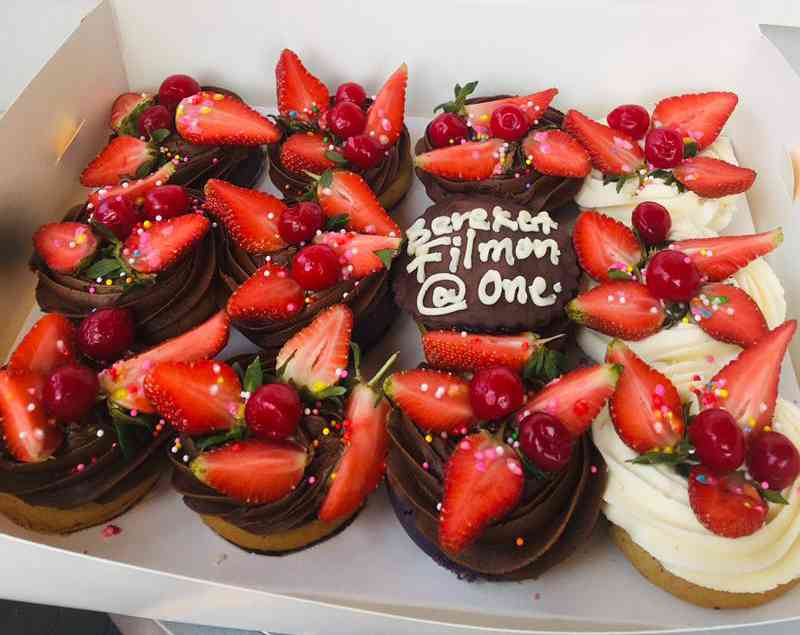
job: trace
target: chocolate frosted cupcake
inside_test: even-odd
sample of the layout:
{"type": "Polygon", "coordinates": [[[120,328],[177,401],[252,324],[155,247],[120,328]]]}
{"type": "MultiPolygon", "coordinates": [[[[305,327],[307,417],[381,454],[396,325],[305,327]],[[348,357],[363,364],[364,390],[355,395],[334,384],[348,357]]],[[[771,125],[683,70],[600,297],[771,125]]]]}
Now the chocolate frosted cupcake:
{"type": "Polygon", "coordinates": [[[376,195],[384,208],[390,210],[403,198],[410,187],[412,179],[411,145],[409,133],[404,123],[407,70],[405,63],[388,79],[375,98],[368,98],[364,88],[353,82],[342,84],[333,97],[319,79],[309,73],[295,53],[285,48],[276,67],[279,116],[278,122],[286,135],[281,143],[270,147],[270,179],[288,201],[300,200],[314,184],[307,172],[318,174],[338,166],[357,171],[376,195]]]}

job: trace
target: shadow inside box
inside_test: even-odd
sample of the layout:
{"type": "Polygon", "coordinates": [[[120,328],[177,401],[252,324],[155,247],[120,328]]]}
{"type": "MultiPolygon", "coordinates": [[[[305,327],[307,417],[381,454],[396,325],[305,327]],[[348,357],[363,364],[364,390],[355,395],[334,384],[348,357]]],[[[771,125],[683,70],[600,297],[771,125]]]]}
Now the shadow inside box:
{"type": "Polygon", "coordinates": [[[120,632],[105,613],[4,600],[0,600],[0,631],[5,635],[120,635],[120,632]]]}

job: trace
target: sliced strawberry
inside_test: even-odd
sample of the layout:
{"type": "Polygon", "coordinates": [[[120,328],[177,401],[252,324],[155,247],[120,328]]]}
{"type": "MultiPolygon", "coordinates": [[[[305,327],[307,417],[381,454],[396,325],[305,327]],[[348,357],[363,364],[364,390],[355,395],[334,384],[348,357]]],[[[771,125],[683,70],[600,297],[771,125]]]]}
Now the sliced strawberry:
{"type": "Polygon", "coordinates": [[[638,453],[645,453],[658,448],[673,447],[683,436],[685,425],[679,393],[668,378],[648,365],[620,340],[613,340],[609,345],[606,357],[607,362],[621,365],[624,369],[610,404],[610,411],[617,433],[626,444],[638,453]]]}
{"type": "Polygon", "coordinates": [[[123,178],[133,178],[142,171],[154,165],[156,153],[152,145],[135,137],[129,136],[118,136],[112,140],[84,170],[79,180],[86,187],[99,187],[107,185],[118,185],[123,178]]]}
{"type": "Polygon", "coordinates": [[[281,116],[307,121],[311,121],[318,118],[319,114],[327,110],[329,105],[329,92],[325,84],[309,72],[302,63],[297,54],[288,49],[283,49],[275,70],[276,77],[278,106],[281,116]]]}
{"type": "Polygon", "coordinates": [[[162,166],[155,172],[146,178],[128,182],[112,187],[104,187],[92,193],[89,197],[87,206],[90,210],[96,208],[102,199],[109,197],[123,196],[135,204],[140,205],[144,200],[144,196],[151,190],[168,182],[170,178],[174,175],[176,168],[173,163],[169,162],[162,166]]]}
{"type": "Polygon", "coordinates": [[[317,185],[316,193],[320,204],[327,217],[331,218],[344,215],[348,216],[348,229],[365,234],[378,234],[386,236],[402,236],[402,230],[384,209],[369,186],[360,175],[349,171],[335,170],[324,174],[317,185]]]}
{"type": "Polygon", "coordinates": [[[502,335],[472,334],[465,331],[436,330],[425,332],[422,337],[422,343],[426,359],[429,364],[437,368],[454,371],[469,371],[497,366],[505,366],[521,373],[528,362],[541,345],[538,336],[531,332],[525,332],[515,335],[502,335]]]}
{"type": "Polygon", "coordinates": [[[444,550],[455,554],[461,552],[478,538],[487,525],[506,516],[518,503],[523,492],[524,480],[521,462],[512,448],[498,441],[482,430],[467,437],[457,444],[446,465],[445,472],[445,485],[439,529],[439,544],[444,550]]]}
{"type": "Polygon", "coordinates": [[[415,166],[426,172],[445,178],[469,181],[483,180],[504,173],[511,163],[513,156],[507,155],[508,143],[501,139],[494,138],[484,141],[473,141],[440,148],[415,156],[414,161],[415,166]]]}
{"type": "Polygon", "coordinates": [[[343,372],[348,366],[351,336],[353,324],[353,314],[346,305],[337,304],[320,313],[313,322],[288,340],[278,353],[276,366],[283,369],[283,378],[292,381],[295,385],[306,388],[315,394],[319,393],[338,382],[343,372]]]}
{"type": "Polygon", "coordinates": [[[17,460],[28,463],[40,462],[49,458],[62,443],[63,435],[62,429],[46,416],[42,402],[45,379],[44,375],[33,372],[13,372],[3,369],[0,373],[0,414],[5,444],[8,450],[17,460]]]}
{"type": "Polygon", "coordinates": [[[150,413],[154,412],[153,406],[146,397],[143,386],[146,375],[158,363],[171,361],[178,362],[190,362],[214,357],[227,345],[230,331],[230,321],[225,311],[220,311],[204,323],[177,337],[169,340],[132,358],[117,362],[112,367],[101,372],[99,377],[102,390],[115,402],[124,407],[150,413]]]}
{"type": "Polygon", "coordinates": [[[413,369],[395,373],[388,377],[384,384],[384,392],[416,425],[425,430],[435,432],[456,432],[473,425],[478,421],[470,402],[468,382],[456,375],[436,370],[426,369],[413,369]]]}
{"type": "Polygon", "coordinates": [[[499,106],[509,104],[515,105],[523,110],[530,126],[536,125],[558,92],[556,88],[552,88],[532,94],[465,105],[466,114],[471,126],[481,136],[490,136],[490,123],[492,114],[499,106]]]}
{"type": "Polygon", "coordinates": [[[209,179],[204,188],[207,208],[215,218],[221,221],[232,238],[242,249],[252,254],[264,254],[283,249],[286,245],[279,232],[278,223],[286,207],[284,203],[270,194],[240,187],[219,179],[209,179]]]}
{"type": "Polygon", "coordinates": [[[37,321],[23,339],[11,356],[8,363],[8,369],[17,372],[29,371],[46,375],[50,374],[53,370],[77,359],[76,328],[64,315],[52,313],[44,316],[37,321]]]}
{"type": "Polygon", "coordinates": [[[707,529],[713,533],[727,538],[739,538],[753,534],[764,525],[768,511],[768,505],[761,497],[756,487],[739,472],[733,472],[720,477],[703,465],[698,465],[690,472],[688,488],[690,505],[698,521],[707,529]]]}
{"type": "Polygon", "coordinates": [[[591,158],[593,166],[605,174],[622,175],[631,174],[643,164],[644,158],[643,152],[637,142],[625,132],[613,129],[605,125],[590,119],[578,111],[570,110],[565,118],[563,126],[565,130],[578,140],[588,152],[591,158]]]}
{"type": "Polygon", "coordinates": [[[595,211],[585,211],[578,217],[573,234],[573,243],[582,269],[590,276],[600,282],[611,280],[610,272],[625,272],[630,271],[639,264],[643,257],[641,246],[633,232],[626,226],[617,220],[595,211]]]}
{"type": "Polygon", "coordinates": [[[285,320],[299,313],[304,307],[304,290],[290,275],[287,268],[267,262],[233,292],[227,303],[227,312],[233,320],[243,322],[257,322],[285,320]]]}
{"type": "Polygon", "coordinates": [[[288,137],[282,145],[280,152],[280,162],[287,170],[299,174],[304,174],[307,170],[318,174],[337,165],[325,155],[330,146],[322,135],[316,133],[308,132],[294,134],[288,137]]]}
{"type": "Polygon", "coordinates": [[[558,130],[531,130],[524,139],[522,145],[525,156],[528,161],[532,162],[534,169],[543,174],[575,178],[583,178],[590,173],[592,164],[589,155],[582,145],[564,131],[558,130]]]}
{"type": "Polygon", "coordinates": [[[553,415],[577,438],[589,427],[597,415],[614,392],[620,378],[620,369],[612,364],[602,364],[572,371],[551,382],[524,405],[518,415],[519,421],[533,412],[540,411],[553,415]]]}
{"type": "Polygon", "coordinates": [[[674,177],[688,189],[702,197],[709,198],[717,198],[741,193],[747,191],[753,184],[756,178],[756,172],[724,161],[702,156],[695,156],[685,160],[673,170],[674,177]]]}
{"type": "Polygon", "coordinates": [[[211,487],[235,499],[250,504],[264,504],[279,500],[291,492],[302,479],[308,459],[308,453],[303,447],[296,443],[288,441],[267,441],[250,439],[226,445],[202,454],[192,461],[191,466],[192,471],[199,480],[211,487]]]}
{"type": "Polygon", "coordinates": [[[699,149],[702,150],[712,144],[719,134],[738,103],[738,98],[736,94],[729,92],[708,92],[710,93],[691,94],[663,99],[657,104],[652,117],[654,126],[677,129],[684,138],[692,138],[697,144],[699,149]]]}
{"type": "Polygon", "coordinates": [[[201,214],[189,213],[162,221],[152,222],[149,228],[135,229],[124,243],[123,251],[129,259],[132,269],[142,273],[156,273],[166,270],[180,260],[202,240],[210,228],[210,221],[201,214]]]}
{"type": "Polygon", "coordinates": [[[697,267],[702,275],[711,281],[722,281],[731,276],[754,260],[771,252],[783,242],[783,232],[780,227],[763,233],[746,235],[683,240],[672,243],[671,247],[688,255],[697,267]]]}
{"type": "Polygon", "coordinates": [[[351,515],[360,508],[368,495],[378,487],[384,475],[386,466],[386,457],[389,447],[388,423],[391,412],[391,406],[385,397],[377,397],[375,392],[364,383],[359,383],[354,388],[348,400],[344,423],[344,452],[335,471],[335,477],[319,511],[319,519],[328,522],[351,515]]]}
{"type": "Polygon", "coordinates": [[[153,104],[153,97],[144,93],[124,93],[117,97],[112,106],[110,121],[110,125],[111,129],[122,135],[127,135],[138,136],[139,133],[137,123],[139,115],[150,106],[153,104]]]}
{"type": "Polygon", "coordinates": [[[352,232],[325,232],[315,237],[314,242],[329,245],[339,256],[344,265],[343,277],[349,279],[359,279],[385,268],[398,253],[403,239],[399,237],[363,234],[352,232]]]}
{"type": "Polygon", "coordinates": [[[403,63],[386,81],[376,96],[374,101],[368,110],[365,132],[374,139],[382,146],[386,147],[394,145],[401,134],[404,124],[405,105],[408,76],[407,64],[403,63]]]}
{"type": "Polygon", "coordinates": [[[271,121],[235,97],[224,94],[204,91],[183,99],[176,109],[176,130],[185,139],[192,143],[200,145],[238,145],[253,146],[277,142],[281,137],[280,129],[271,121]]]}
{"type": "Polygon", "coordinates": [[[144,383],[145,395],[158,413],[169,421],[178,432],[192,436],[209,434],[215,431],[229,429],[235,425],[243,405],[241,395],[242,387],[238,376],[234,369],[225,363],[212,360],[203,360],[191,362],[161,362],[147,373],[144,383]]]}
{"type": "Polygon", "coordinates": [[[73,222],[62,222],[43,225],[36,232],[33,237],[34,248],[52,271],[64,274],[74,274],[89,262],[96,253],[99,243],[90,226],[83,223],[73,222]]]}
{"type": "Polygon", "coordinates": [[[578,323],[611,336],[633,341],[641,340],[659,331],[666,318],[665,307],[659,299],[652,295],[646,286],[636,281],[614,281],[603,283],[581,294],[567,305],[567,314],[570,319],[578,323]]]}
{"type": "Polygon", "coordinates": [[[696,322],[701,328],[715,339],[745,347],[752,345],[769,331],[765,317],[756,303],[746,292],[734,286],[720,283],[703,285],[699,294],[691,300],[690,310],[696,322]]]}
{"type": "Polygon", "coordinates": [[[771,426],[778,394],[778,388],[782,360],[797,328],[797,321],[791,320],[778,326],[742,352],[713,377],[704,397],[714,399],[717,405],[729,411],[745,430],[759,430],[767,426],[771,426]]]}

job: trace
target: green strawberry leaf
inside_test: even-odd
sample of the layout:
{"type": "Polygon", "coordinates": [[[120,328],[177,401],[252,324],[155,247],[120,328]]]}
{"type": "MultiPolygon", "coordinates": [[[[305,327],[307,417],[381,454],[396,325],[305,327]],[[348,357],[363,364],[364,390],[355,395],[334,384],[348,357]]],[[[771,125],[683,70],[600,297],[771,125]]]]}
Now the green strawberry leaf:
{"type": "Polygon", "coordinates": [[[243,387],[244,391],[252,394],[254,392],[263,384],[263,372],[260,357],[256,356],[248,366],[244,374],[243,387]]]}
{"type": "Polygon", "coordinates": [[[392,262],[397,252],[395,249],[383,249],[373,252],[381,261],[385,269],[390,270],[392,262]]]}
{"type": "Polygon", "coordinates": [[[345,214],[341,214],[336,216],[330,217],[326,220],[325,231],[338,231],[341,229],[347,229],[349,222],[349,215],[345,214]]]}

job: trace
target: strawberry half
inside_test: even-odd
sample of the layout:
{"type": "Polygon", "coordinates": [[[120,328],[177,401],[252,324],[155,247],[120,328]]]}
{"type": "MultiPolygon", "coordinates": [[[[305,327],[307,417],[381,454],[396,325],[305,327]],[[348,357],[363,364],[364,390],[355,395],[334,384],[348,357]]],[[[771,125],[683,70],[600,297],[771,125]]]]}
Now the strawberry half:
{"type": "Polygon", "coordinates": [[[90,226],[83,223],[74,222],[49,223],[40,227],[33,236],[34,249],[45,262],[48,268],[55,272],[65,274],[73,274],[77,272],[94,257],[100,242],[94,235],[90,226]]]}
{"type": "Polygon", "coordinates": [[[190,466],[194,476],[207,485],[231,497],[248,504],[264,504],[279,500],[291,492],[302,479],[308,459],[308,453],[303,447],[296,443],[288,441],[267,441],[251,439],[232,443],[204,453],[193,460],[190,466]]]}
{"type": "Polygon", "coordinates": [[[408,72],[407,66],[404,62],[386,81],[376,96],[374,101],[367,111],[367,118],[364,132],[377,141],[381,146],[386,147],[394,145],[403,130],[408,72]]]}
{"type": "Polygon", "coordinates": [[[309,72],[295,53],[288,49],[283,49],[275,69],[277,89],[277,98],[279,111],[282,116],[305,121],[311,121],[317,119],[321,113],[328,109],[330,97],[326,85],[309,72]]]}
{"type": "Polygon", "coordinates": [[[711,281],[722,281],[731,276],[754,260],[771,252],[783,242],[783,232],[781,228],[757,234],[684,240],[673,243],[670,247],[688,255],[704,277],[711,281]]]}
{"type": "Polygon", "coordinates": [[[613,280],[609,275],[610,271],[621,272],[632,271],[641,261],[643,257],[641,246],[632,230],[617,220],[595,211],[585,211],[578,217],[573,234],[573,243],[582,269],[590,276],[600,282],[613,280]]]}
{"type": "Polygon", "coordinates": [[[490,129],[491,114],[501,105],[512,104],[522,109],[530,126],[536,125],[558,92],[556,88],[552,88],[532,94],[465,105],[464,109],[471,125],[480,136],[491,136],[490,129]]]}
{"type": "Polygon", "coordinates": [[[663,303],[651,293],[645,285],[635,281],[615,281],[603,283],[581,294],[567,305],[566,311],[569,318],[578,323],[611,336],[633,341],[641,340],[659,331],[666,319],[666,315],[663,303]]]}
{"type": "Polygon", "coordinates": [[[225,311],[220,311],[204,323],[179,336],[164,342],[134,357],[120,361],[100,373],[99,378],[102,390],[116,403],[126,408],[148,413],[154,412],[153,406],[145,396],[144,381],[147,373],[159,363],[171,361],[178,362],[190,362],[213,357],[223,349],[228,341],[230,329],[230,321],[225,311]]]}
{"type": "Polygon", "coordinates": [[[613,340],[609,345],[606,357],[607,362],[618,364],[624,367],[610,404],[610,413],[616,430],[623,442],[640,454],[660,448],[673,447],[683,436],[685,426],[679,393],[668,378],[648,365],[620,340],[613,340]]]}
{"type": "Polygon", "coordinates": [[[427,363],[437,368],[454,371],[469,371],[497,366],[505,366],[521,373],[528,362],[541,345],[538,336],[531,332],[525,332],[515,335],[500,335],[474,334],[464,331],[442,330],[426,331],[422,337],[422,344],[427,363]]]}
{"type": "Polygon", "coordinates": [[[620,378],[620,368],[612,364],[601,364],[572,371],[551,382],[525,404],[517,416],[519,421],[533,412],[540,411],[553,415],[577,438],[586,431],[600,411],[614,392],[620,378]]]}
{"type": "Polygon", "coordinates": [[[731,285],[719,283],[703,285],[699,294],[690,301],[690,311],[696,322],[701,328],[715,339],[745,347],[749,347],[769,332],[765,317],[756,303],[745,291],[731,285]]]}
{"type": "Polygon", "coordinates": [[[673,170],[674,177],[688,189],[702,197],[709,198],[717,198],[746,192],[753,184],[757,175],[755,171],[720,160],[702,156],[697,156],[686,159],[673,170]]]}
{"type": "Polygon", "coordinates": [[[353,319],[352,311],[345,305],[337,304],[320,313],[313,321],[284,344],[277,356],[276,367],[283,370],[282,377],[300,387],[305,387],[314,394],[318,394],[339,381],[342,373],[348,365],[353,319]]]}
{"type": "Polygon", "coordinates": [[[772,424],[779,384],[781,364],[787,349],[796,331],[797,323],[794,319],[778,326],[742,352],[712,378],[708,392],[717,401],[717,405],[729,411],[744,429],[756,431],[772,424]]]}
{"type": "Polygon", "coordinates": [[[169,421],[178,432],[192,436],[209,434],[215,431],[231,429],[237,422],[237,417],[242,406],[241,383],[234,369],[225,363],[212,360],[203,360],[192,362],[160,362],[146,376],[144,383],[145,395],[158,413],[169,421]]]}
{"type": "Polygon", "coordinates": [[[375,272],[389,267],[388,263],[397,255],[403,240],[399,237],[363,234],[352,232],[325,232],[315,237],[314,242],[330,246],[338,255],[345,266],[343,270],[343,277],[347,279],[361,279],[375,272]]]}
{"type": "Polygon", "coordinates": [[[589,174],[592,166],[590,156],[581,144],[566,132],[559,130],[531,130],[523,140],[522,147],[526,159],[532,163],[535,170],[543,174],[574,178],[583,178],[589,174]]]}
{"type": "Polygon", "coordinates": [[[137,123],[140,114],[153,104],[153,97],[144,93],[124,93],[117,97],[112,106],[110,118],[110,128],[121,135],[131,135],[135,137],[139,134],[137,123]]]}
{"type": "Polygon", "coordinates": [[[308,132],[294,134],[288,137],[282,145],[280,151],[280,162],[288,170],[293,173],[305,175],[306,171],[320,173],[332,168],[337,164],[325,155],[330,148],[321,134],[308,132]]]}
{"type": "Polygon", "coordinates": [[[275,197],[266,193],[240,187],[219,179],[209,179],[204,188],[206,199],[206,207],[215,218],[222,222],[229,234],[239,247],[252,254],[264,254],[283,249],[286,245],[279,232],[279,221],[286,207],[284,203],[275,197]]]}
{"type": "Polygon", "coordinates": [[[84,170],[81,175],[80,182],[86,187],[100,187],[106,185],[118,185],[123,178],[133,178],[142,171],[154,165],[156,156],[153,146],[142,140],[132,136],[118,136],[112,140],[84,170]]]}
{"type": "Polygon", "coordinates": [[[123,251],[129,259],[130,267],[141,273],[156,273],[166,270],[180,260],[202,240],[212,225],[207,218],[198,213],[189,213],[162,221],[153,222],[148,229],[135,229],[124,243],[123,251]]]}
{"type": "Polygon", "coordinates": [[[182,100],[176,110],[176,130],[185,139],[194,144],[203,145],[236,145],[253,146],[277,142],[281,137],[281,131],[274,123],[235,97],[219,93],[203,91],[182,100]]]}
{"type": "Polygon", "coordinates": [[[470,402],[468,382],[456,375],[431,369],[413,369],[394,373],[387,378],[384,384],[384,392],[416,425],[425,430],[435,432],[456,432],[474,425],[477,421],[470,402]]]}
{"type": "Polygon", "coordinates": [[[63,439],[63,433],[60,427],[47,419],[42,402],[45,379],[44,375],[32,372],[13,372],[3,369],[0,373],[0,413],[5,445],[9,451],[17,460],[27,463],[34,463],[43,461],[50,457],[61,444],[63,439]]]}
{"type": "Polygon", "coordinates": [[[468,181],[483,180],[503,173],[510,164],[512,157],[507,155],[508,143],[501,139],[494,138],[484,141],[473,141],[440,148],[415,156],[414,165],[424,171],[440,177],[468,181]]]}
{"type": "Polygon", "coordinates": [[[521,462],[512,448],[481,431],[465,438],[457,444],[446,465],[444,481],[444,492],[439,530],[439,544],[446,551],[456,554],[462,551],[478,538],[488,524],[505,516],[518,504],[523,491],[524,480],[521,462]]]}
{"type": "Polygon", "coordinates": [[[92,193],[89,197],[87,206],[89,210],[96,208],[103,199],[109,197],[123,196],[138,206],[143,203],[145,195],[151,190],[168,182],[170,178],[174,175],[176,168],[172,162],[168,162],[162,166],[155,172],[146,178],[127,182],[111,187],[104,187],[92,193]]]}
{"type": "Polygon", "coordinates": [[[296,315],[304,308],[304,290],[290,275],[287,268],[267,262],[233,292],[227,303],[227,312],[233,320],[243,322],[280,321],[296,315]]]}
{"type": "Polygon", "coordinates": [[[367,384],[359,383],[354,388],[348,400],[344,423],[344,452],[335,470],[335,476],[319,511],[320,520],[328,522],[351,515],[360,508],[368,495],[378,487],[384,475],[389,444],[388,423],[392,408],[386,398],[377,395],[367,384]]]}
{"type": "Polygon", "coordinates": [[[11,356],[8,363],[8,369],[15,372],[22,372],[29,371],[47,376],[55,369],[77,359],[76,329],[69,319],[60,314],[52,313],[44,316],[38,320],[26,335],[11,356]]]}
{"type": "Polygon", "coordinates": [[[736,94],[729,92],[708,92],[710,93],[691,94],[667,98],[660,101],[653,112],[652,118],[654,127],[675,128],[685,138],[692,138],[697,144],[700,151],[712,144],[719,134],[738,103],[738,98],[736,94]]]}
{"type": "Polygon", "coordinates": [[[402,230],[381,205],[374,193],[361,176],[353,172],[342,170],[335,170],[323,174],[317,184],[316,192],[319,203],[328,218],[346,215],[348,219],[348,229],[365,234],[378,234],[386,236],[402,236],[402,230]]]}
{"type": "Polygon", "coordinates": [[[715,474],[705,466],[698,465],[690,472],[688,487],[690,505],[698,521],[707,529],[713,533],[727,538],[739,538],[753,534],[764,525],[768,511],[768,506],[752,483],[745,478],[741,473],[735,472],[720,476],[715,474]]]}
{"type": "Polygon", "coordinates": [[[624,175],[630,174],[637,170],[644,163],[644,155],[637,141],[622,131],[615,130],[605,125],[590,119],[578,111],[570,110],[564,120],[563,128],[580,142],[590,155],[593,166],[605,174],[624,175]]]}

